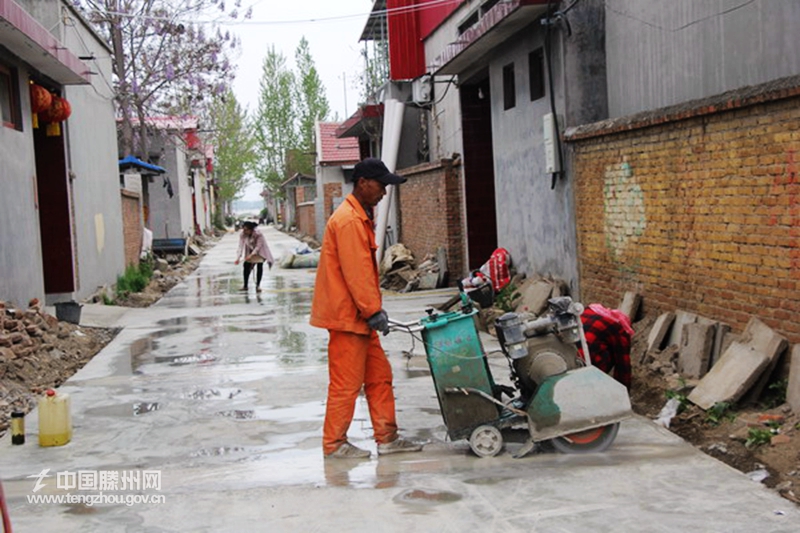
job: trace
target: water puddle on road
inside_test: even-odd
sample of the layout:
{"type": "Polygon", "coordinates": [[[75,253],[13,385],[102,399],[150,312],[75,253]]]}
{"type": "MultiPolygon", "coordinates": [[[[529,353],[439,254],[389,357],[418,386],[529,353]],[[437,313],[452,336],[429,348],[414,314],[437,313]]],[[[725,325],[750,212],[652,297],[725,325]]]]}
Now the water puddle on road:
{"type": "Polygon", "coordinates": [[[428,489],[410,489],[399,494],[393,498],[394,503],[427,506],[456,502],[462,499],[462,495],[453,492],[428,489]]]}
{"type": "Polygon", "coordinates": [[[229,400],[239,396],[242,392],[242,390],[238,388],[210,388],[206,389],[200,389],[184,394],[183,398],[195,400],[229,400]]]}
{"type": "Polygon", "coordinates": [[[276,309],[261,314],[228,315],[205,317],[179,317],[160,321],[159,325],[165,327],[134,341],[129,345],[132,373],[141,374],[145,366],[152,364],[164,364],[172,366],[218,364],[249,365],[254,363],[260,366],[266,365],[266,375],[273,366],[284,367],[316,367],[326,364],[327,344],[324,334],[318,334],[303,320],[281,311],[282,316],[276,316],[276,309]]]}
{"type": "Polygon", "coordinates": [[[91,416],[105,416],[118,417],[139,416],[159,410],[162,405],[158,402],[134,402],[130,403],[96,407],[87,409],[85,413],[91,416]]]}
{"type": "Polygon", "coordinates": [[[196,363],[201,364],[205,364],[214,362],[218,359],[215,355],[201,353],[199,354],[188,354],[172,356],[168,355],[159,356],[159,355],[154,356],[154,363],[166,363],[172,366],[182,366],[196,363]]]}
{"type": "MultiPolygon", "coordinates": [[[[246,420],[255,419],[268,421],[283,424],[301,423],[308,421],[320,421],[324,416],[324,404],[319,401],[315,401],[286,406],[261,406],[254,409],[243,409],[219,411],[217,415],[238,420],[246,420]]],[[[354,417],[354,421],[359,421],[358,417],[354,417]]]]}
{"type": "Polygon", "coordinates": [[[217,413],[218,415],[236,420],[249,420],[255,418],[255,410],[227,410],[225,411],[221,411],[217,413]]]}
{"type": "Polygon", "coordinates": [[[204,448],[191,453],[190,457],[194,458],[203,457],[219,457],[237,454],[248,450],[244,447],[233,446],[235,447],[224,447],[204,448]]]}
{"type": "Polygon", "coordinates": [[[429,370],[421,369],[406,369],[402,372],[404,372],[406,378],[430,377],[431,373],[429,370]]]}
{"type": "Polygon", "coordinates": [[[464,480],[464,483],[474,485],[494,485],[502,483],[516,478],[497,476],[493,477],[484,477],[468,479],[464,480]]]}

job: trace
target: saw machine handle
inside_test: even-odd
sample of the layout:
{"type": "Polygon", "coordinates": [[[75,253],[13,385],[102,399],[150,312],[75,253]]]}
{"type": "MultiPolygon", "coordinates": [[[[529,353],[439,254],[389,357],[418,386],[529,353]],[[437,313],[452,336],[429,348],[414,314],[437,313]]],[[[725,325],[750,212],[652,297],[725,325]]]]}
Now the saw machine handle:
{"type": "Polygon", "coordinates": [[[412,333],[421,331],[425,328],[419,320],[404,322],[390,318],[388,319],[389,325],[389,331],[400,331],[412,333]]]}

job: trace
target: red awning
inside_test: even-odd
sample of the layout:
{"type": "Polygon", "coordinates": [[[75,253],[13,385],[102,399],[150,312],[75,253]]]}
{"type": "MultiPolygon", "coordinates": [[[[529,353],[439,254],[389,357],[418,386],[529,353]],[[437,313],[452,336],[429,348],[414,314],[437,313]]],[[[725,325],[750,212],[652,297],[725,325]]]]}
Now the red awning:
{"type": "Polygon", "coordinates": [[[372,133],[380,132],[382,119],[384,112],[384,105],[382,104],[369,104],[361,106],[356,112],[337,128],[336,133],[336,137],[360,137],[372,133]]]}

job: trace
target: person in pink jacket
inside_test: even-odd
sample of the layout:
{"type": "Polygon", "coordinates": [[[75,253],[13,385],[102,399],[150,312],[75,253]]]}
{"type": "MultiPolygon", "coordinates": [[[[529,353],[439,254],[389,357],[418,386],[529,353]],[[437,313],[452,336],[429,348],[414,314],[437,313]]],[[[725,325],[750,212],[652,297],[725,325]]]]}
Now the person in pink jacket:
{"type": "Polygon", "coordinates": [[[263,274],[263,263],[267,263],[270,269],[275,261],[265,239],[263,234],[256,228],[257,224],[254,222],[248,221],[243,223],[243,228],[241,232],[237,256],[235,264],[239,264],[241,259],[244,258],[244,284],[241,290],[248,291],[248,283],[254,266],[256,271],[256,292],[261,292],[260,285],[263,274]]]}

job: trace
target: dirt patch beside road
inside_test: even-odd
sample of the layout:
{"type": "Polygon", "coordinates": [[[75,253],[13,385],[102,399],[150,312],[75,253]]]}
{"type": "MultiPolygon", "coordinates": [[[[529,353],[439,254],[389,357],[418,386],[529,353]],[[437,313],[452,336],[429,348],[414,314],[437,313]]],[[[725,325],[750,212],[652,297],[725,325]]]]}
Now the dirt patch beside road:
{"type": "Polygon", "coordinates": [[[47,389],[57,387],[81,368],[97,353],[116,336],[117,331],[113,329],[87,328],[59,321],[44,311],[36,299],[26,311],[0,301],[0,436],[7,430],[11,412],[16,411],[27,413],[34,408],[38,397],[47,389]]]}
{"type": "Polygon", "coordinates": [[[667,377],[637,362],[640,355],[644,353],[648,334],[655,320],[654,316],[648,316],[633,325],[636,331],[632,347],[632,358],[634,362],[633,384],[631,395],[634,412],[655,420],[670,397],[676,398],[683,405],[680,413],[671,420],[669,429],[707,454],[745,473],[753,473],[764,469],[769,475],[762,483],[776,490],[786,499],[800,505],[800,416],[791,412],[781,396],[780,386],[769,389],[756,404],[734,406],[722,412],[704,411],[685,400],[690,390],[682,381],[667,377]]]}
{"type": "MultiPolygon", "coordinates": [[[[59,386],[84,366],[116,336],[118,329],[83,327],[64,322],[45,312],[39,300],[32,300],[28,309],[20,309],[0,300],[0,437],[7,431],[11,413],[16,410],[28,414],[36,405],[37,399],[45,390],[59,386]]],[[[197,267],[202,256],[198,255],[176,260],[168,265],[164,261],[143,291],[115,298],[116,305],[128,307],[147,307],[153,304],[197,267]]],[[[94,300],[102,302],[102,298],[99,294],[94,300]]]]}

